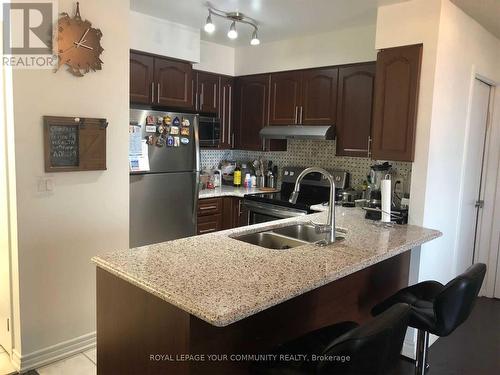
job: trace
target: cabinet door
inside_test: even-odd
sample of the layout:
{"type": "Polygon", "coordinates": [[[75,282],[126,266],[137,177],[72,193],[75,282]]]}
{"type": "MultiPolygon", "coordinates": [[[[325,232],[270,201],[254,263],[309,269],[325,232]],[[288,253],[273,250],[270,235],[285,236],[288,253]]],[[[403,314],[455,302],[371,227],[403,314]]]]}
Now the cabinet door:
{"type": "Polygon", "coordinates": [[[133,103],[150,104],[153,100],[154,91],[153,80],[154,58],[146,55],[130,52],[130,102],[133,103]]]}
{"type": "Polygon", "coordinates": [[[249,225],[248,220],[248,211],[243,204],[243,200],[239,198],[233,198],[233,227],[235,228],[249,225]]]}
{"type": "Polygon", "coordinates": [[[372,158],[380,160],[413,161],[414,157],[416,124],[422,52],[422,44],[381,50],[377,57],[374,116],[372,132],[372,158]]]}
{"type": "Polygon", "coordinates": [[[307,70],[302,72],[302,105],[299,111],[299,123],[306,125],[331,125],[335,123],[336,117],[337,93],[338,68],[327,68],[325,69],[315,69],[307,70]]]}
{"type": "Polygon", "coordinates": [[[274,73],[271,74],[270,99],[270,108],[269,125],[288,125],[297,124],[299,111],[301,91],[301,72],[295,71],[290,72],[274,73]]]}
{"type": "Polygon", "coordinates": [[[265,75],[245,76],[237,79],[237,84],[236,103],[235,109],[237,113],[237,120],[235,124],[236,140],[238,149],[251,150],[263,150],[264,144],[258,132],[267,124],[268,116],[269,77],[269,75],[265,75]]]}
{"type": "Polygon", "coordinates": [[[154,103],[165,106],[181,108],[192,107],[192,68],[190,63],[170,60],[161,58],[155,58],[154,66],[154,80],[156,85],[155,98],[154,103]]]}
{"type": "Polygon", "coordinates": [[[232,108],[233,102],[233,91],[234,93],[233,84],[234,82],[232,78],[228,77],[221,77],[220,86],[219,112],[219,116],[221,123],[221,141],[220,148],[229,149],[233,147],[234,142],[234,138],[233,119],[232,120],[233,112],[232,108]]]}
{"type": "Polygon", "coordinates": [[[336,150],[336,155],[369,157],[369,140],[371,128],[372,116],[374,83],[375,79],[375,63],[371,63],[364,65],[358,65],[339,69],[339,82],[337,111],[336,132],[337,137],[336,150]]]}
{"type": "Polygon", "coordinates": [[[200,112],[211,113],[215,114],[218,113],[219,97],[219,77],[218,75],[202,72],[197,72],[197,85],[198,105],[198,109],[200,112]]]}

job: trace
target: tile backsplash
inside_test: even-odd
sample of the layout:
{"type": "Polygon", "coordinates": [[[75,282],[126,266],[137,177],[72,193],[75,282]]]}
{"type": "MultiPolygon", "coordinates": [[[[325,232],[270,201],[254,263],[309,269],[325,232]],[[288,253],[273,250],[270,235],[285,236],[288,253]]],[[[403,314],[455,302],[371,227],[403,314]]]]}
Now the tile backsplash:
{"type": "MultiPolygon", "coordinates": [[[[218,165],[222,160],[234,160],[244,162],[252,161],[261,157],[265,160],[270,160],[281,170],[285,166],[302,166],[304,167],[315,166],[332,169],[340,169],[347,170],[351,175],[352,186],[356,186],[366,179],[370,166],[374,164],[374,161],[368,158],[335,156],[335,141],[290,140],[288,140],[288,144],[287,151],[277,152],[248,151],[236,150],[201,150],[201,162],[202,168],[211,168],[218,165]]],[[[390,162],[397,176],[401,178],[405,181],[405,192],[409,192],[409,180],[411,176],[411,171],[412,163],[406,162],[390,162]]]]}

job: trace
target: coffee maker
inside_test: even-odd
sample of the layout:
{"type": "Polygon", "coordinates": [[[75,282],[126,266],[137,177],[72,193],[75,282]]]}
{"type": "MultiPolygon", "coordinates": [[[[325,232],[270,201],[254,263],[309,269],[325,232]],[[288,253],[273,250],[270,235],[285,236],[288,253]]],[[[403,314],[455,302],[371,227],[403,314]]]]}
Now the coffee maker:
{"type": "Polygon", "coordinates": [[[392,166],[387,161],[382,164],[375,164],[370,167],[369,182],[367,193],[368,205],[371,208],[381,208],[381,182],[385,177],[386,175],[391,173],[392,166]]]}
{"type": "MultiPolygon", "coordinates": [[[[380,220],[382,215],[381,206],[382,208],[381,197],[381,182],[388,174],[391,175],[392,171],[392,166],[387,161],[382,164],[375,164],[370,167],[370,173],[368,177],[369,183],[367,191],[368,208],[366,210],[365,218],[372,220],[380,220]]],[[[406,224],[408,220],[408,209],[395,204],[393,199],[391,211],[391,220],[399,224],[406,224]]]]}

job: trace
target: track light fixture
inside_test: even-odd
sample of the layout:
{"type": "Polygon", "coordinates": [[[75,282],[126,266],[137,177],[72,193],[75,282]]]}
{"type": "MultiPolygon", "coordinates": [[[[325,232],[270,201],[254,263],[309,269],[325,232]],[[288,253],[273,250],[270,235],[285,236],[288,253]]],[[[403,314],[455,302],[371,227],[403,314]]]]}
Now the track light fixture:
{"type": "Polygon", "coordinates": [[[239,12],[227,12],[219,10],[209,6],[208,11],[208,16],[205,24],[204,29],[207,33],[211,33],[215,30],[215,26],[212,21],[212,15],[214,15],[232,21],[229,29],[227,34],[228,38],[235,40],[238,36],[238,33],[236,29],[236,23],[243,23],[249,25],[253,27],[253,31],[252,36],[250,43],[253,46],[259,45],[260,41],[258,37],[258,27],[257,22],[253,19],[239,12]]]}

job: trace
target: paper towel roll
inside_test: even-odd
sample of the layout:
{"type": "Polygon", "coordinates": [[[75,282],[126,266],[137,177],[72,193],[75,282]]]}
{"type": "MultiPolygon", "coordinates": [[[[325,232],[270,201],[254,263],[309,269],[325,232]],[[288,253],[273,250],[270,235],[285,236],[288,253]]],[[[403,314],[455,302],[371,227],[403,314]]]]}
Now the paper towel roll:
{"type": "Polygon", "coordinates": [[[382,208],[381,206],[382,211],[381,220],[383,222],[390,222],[391,220],[391,180],[389,179],[385,179],[381,181],[381,202],[382,208]]]}

